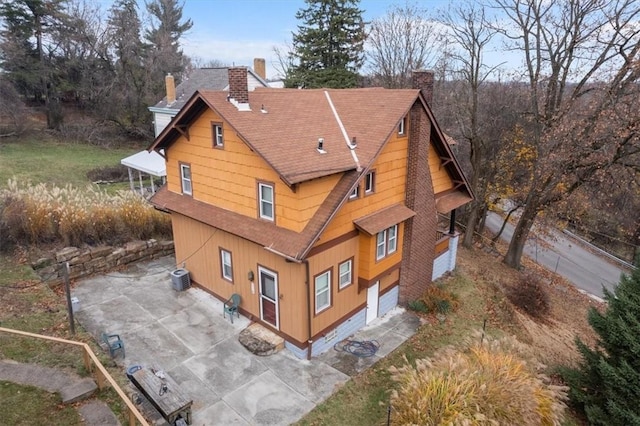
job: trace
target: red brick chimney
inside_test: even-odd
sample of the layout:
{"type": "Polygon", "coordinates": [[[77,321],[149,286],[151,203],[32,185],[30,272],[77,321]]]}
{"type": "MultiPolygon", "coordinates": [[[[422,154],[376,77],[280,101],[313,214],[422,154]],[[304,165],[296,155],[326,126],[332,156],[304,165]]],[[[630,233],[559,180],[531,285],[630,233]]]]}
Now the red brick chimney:
{"type": "Polygon", "coordinates": [[[256,74],[262,79],[266,79],[266,66],[265,59],[263,58],[254,58],[254,64],[253,69],[256,74]]]}
{"type": "Polygon", "coordinates": [[[421,90],[423,96],[429,105],[431,105],[433,96],[434,80],[434,72],[431,70],[412,70],[412,88],[421,90]]]}
{"type": "Polygon", "coordinates": [[[167,100],[167,104],[172,104],[176,99],[176,93],[175,82],[174,78],[172,74],[168,73],[165,78],[166,94],[167,100]]]}
{"type": "Polygon", "coordinates": [[[247,67],[232,67],[228,69],[229,91],[229,97],[234,100],[239,104],[248,104],[249,100],[248,94],[247,67]]]}

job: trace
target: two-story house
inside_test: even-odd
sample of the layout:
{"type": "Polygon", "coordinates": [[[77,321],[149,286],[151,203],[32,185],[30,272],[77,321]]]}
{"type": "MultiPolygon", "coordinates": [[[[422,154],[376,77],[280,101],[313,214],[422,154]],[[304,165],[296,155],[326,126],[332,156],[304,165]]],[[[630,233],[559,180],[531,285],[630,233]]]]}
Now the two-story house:
{"type": "Polygon", "coordinates": [[[164,151],[167,167],[167,184],[151,199],[155,207],[171,213],[177,264],[186,266],[194,283],[224,301],[234,292],[241,296],[240,312],[283,337],[287,348],[301,358],[315,356],[399,304],[419,297],[433,279],[454,268],[457,238],[453,229],[438,232],[438,213],[448,214],[472,199],[469,187],[429,107],[434,74],[425,71],[414,74],[415,84],[423,90],[352,89],[332,90],[258,89],[248,92],[245,68],[230,68],[229,91],[197,91],[148,149],[164,151]]]}

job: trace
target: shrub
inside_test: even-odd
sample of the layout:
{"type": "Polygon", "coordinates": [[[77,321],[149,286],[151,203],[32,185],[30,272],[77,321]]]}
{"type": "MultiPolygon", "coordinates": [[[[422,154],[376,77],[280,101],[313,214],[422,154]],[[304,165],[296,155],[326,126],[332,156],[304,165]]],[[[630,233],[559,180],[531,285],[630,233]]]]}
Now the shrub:
{"type": "Polygon", "coordinates": [[[598,335],[597,347],[591,349],[578,339],[576,343],[583,359],[577,369],[566,368],[562,375],[571,388],[570,394],[571,400],[577,408],[584,412],[590,424],[625,425],[640,425],[640,406],[638,402],[640,395],[640,361],[637,350],[640,346],[640,257],[636,262],[636,268],[631,275],[623,276],[613,293],[604,288],[604,294],[608,307],[604,314],[593,308],[589,311],[588,322],[598,335]]]}
{"type": "Polygon", "coordinates": [[[485,345],[473,344],[461,352],[450,348],[439,353],[432,359],[416,360],[415,367],[407,363],[399,368],[391,367],[392,378],[399,384],[399,389],[392,391],[391,399],[393,424],[409,424],[430,425],[451,424],[456,425],[493,424],[546,425],[559,425],[564,415],[566,393],[565,388],[549,384],[549,380],[537,372],[523,359],[524,355],[514,338],[498,340],[488,340],[485,345]]]}
{"type": "Polygon", "coordinates": [[[520,278],[516,284],[506,288],[506,295],[510,302],[525,313],[534,318],[542,319],[548,314],[550,309],[549,304],[549,298],[544,286],[539,277],[531,273],[520,275],[520,278]]]}
{"type": "Polygon", "coordinates": [[[0,205],[4,206],[1,210],[0,223],[7,224],[12,241],[19,243],[61,242],[66,245],[75,245],[105,243],[115,244],[133,239],[144,239],[156,236],[166,238],[171,237],[171,226],[169,216],[154,209],[145,199],[130,191],[121,191],[115,195],[109,195],[92,187],[81,190],[68,185],[63,188],[41,184],[35,186],[29,185],[19,185],[14,181],[10,181],[7,189],[0,191],[0,205]]]}
{"type": "Polygon", "coordinates": [[[445,314],[456,310],[459,304],[457,295],[445,289],[441,285],[433,284],[428,287],[419,300],[423,304],[426,309],[426,312],[431,313],[436,313],[445,314]]]}
{"type": "Polygon", "coordinates": [[[408,303],[408,307],[412,310],[418,312],[424,313],[428,313],[429,311],[427,307],[423,301],[419,300],[413,300],[408,303]]]}

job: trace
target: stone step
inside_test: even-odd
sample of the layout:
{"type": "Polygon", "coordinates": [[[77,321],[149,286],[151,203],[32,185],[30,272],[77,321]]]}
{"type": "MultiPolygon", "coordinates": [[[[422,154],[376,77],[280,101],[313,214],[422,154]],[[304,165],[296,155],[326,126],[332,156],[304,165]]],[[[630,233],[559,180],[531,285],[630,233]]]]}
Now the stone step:
{"type": "Polygon", "coordinates": [[[277,352],[284,348],[284,339],[258,323],[252,323],[240,333],[239,338],[240,343],[253,353],[260,356],[267,356],[277,352]]]}
{"type": "Polygon", "coordinates": [[[97,386],[93,380],[89,378],[84,378],[60,389],[60,394],[62,398],[63,403],[67,404],[79,401],[87,398],[93,394],[97,390],[97,386]]]}
{"type": "Polygon", "coordinates": [[[99,400],[93,400],[84,404],[78,408],[78,411],[84,421],[84,425],[89,426],[121,426],[121,424],[115,415],[111,410],[107,404],[99,400]]]}

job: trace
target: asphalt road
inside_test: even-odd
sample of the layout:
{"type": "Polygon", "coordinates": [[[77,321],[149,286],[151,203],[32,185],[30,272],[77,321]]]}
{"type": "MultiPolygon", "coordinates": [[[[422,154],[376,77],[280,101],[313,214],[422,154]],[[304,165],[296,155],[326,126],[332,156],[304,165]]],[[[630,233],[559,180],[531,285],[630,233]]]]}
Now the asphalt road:
{"type": "MultiPolygon", "coordinates": [[[[544,237],[530,236],[524,248],[525,254],[546,268],[561,275],[586,292],[599,297],[603,297],[602,286],[612,291],[623,273],[623,269],[583,248],[583,247],[560,232],[554,232],[552,236],[544,237]]],[[[500,229],[504,218],[493,212],[489,212],[487,217],[486,226],[494,233],[500,229]]],[[[513,236],[514,225],[508,224],[500,237],[508,243],[513,236]]]]}

